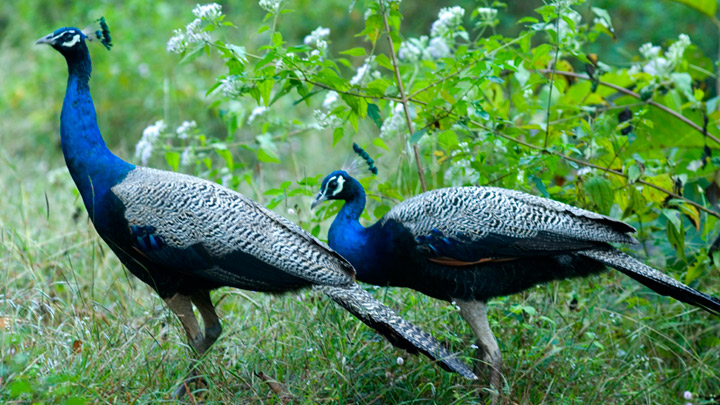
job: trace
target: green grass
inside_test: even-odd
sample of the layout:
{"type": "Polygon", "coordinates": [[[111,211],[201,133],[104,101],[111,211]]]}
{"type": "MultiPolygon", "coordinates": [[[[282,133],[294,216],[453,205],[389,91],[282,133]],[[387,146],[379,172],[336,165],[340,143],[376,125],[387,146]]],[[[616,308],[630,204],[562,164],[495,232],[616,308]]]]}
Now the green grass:
{"type": "MultiPolygon", "coordinates": [[[[476,400],[482,387],[441,370],[422,357],[407,356],[325,298],[310,291],[274,296],[229,289],[218,290],[213,296],[222,314],[224,333],[215,346],[199,361],[193,357],[177,321],[149,288],[128,274],[93,231],[68,175],[62,168],[47,175],[49,167],[20,159],[10,161],[4,153],[0,182],[5,202],[0,217],[2,229],[0,312],[0,403],[171,402],[172,391],[194,367],[206,378],[210,389],[195,394],[205,402],[279,403],[283,402],[256,373],[261,372],[282,382],[296,403],[468,403],[476,400]]],[[[720,394],[720,350],[717,320],[698,310],[655,294],[616,272],[595,278],[554,283],[490,303],[491,322],[504,355],[508,395],[516,403],[681,403],[684,390],[705,395],[720,394]],[[576,310],[569,307],[573,297],[579,298],[576,310]]],[[[468,361],[474,352],[469,346],[473,335],[452,306],[402,289],[375,289],[376,296],[456,350],[468,361]]],[[[717,286],[698,286],[718,295],[717,286]]]]}

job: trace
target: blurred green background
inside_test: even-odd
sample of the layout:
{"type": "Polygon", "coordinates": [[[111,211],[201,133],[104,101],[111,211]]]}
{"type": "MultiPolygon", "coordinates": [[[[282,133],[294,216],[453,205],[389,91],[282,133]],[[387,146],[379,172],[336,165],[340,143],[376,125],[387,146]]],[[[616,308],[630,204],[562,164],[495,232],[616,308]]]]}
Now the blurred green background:
{"type": "MultiPolygon", "coordinates": [[[[75,1],[49,2],[37,0],[19,1],[12,0],[0,5],[0,66],[4,67],[0,80],[0,147],[10,156],[48,163],[52,168],[61,165],[59,149],[59,115],[66,78],[66,67],[59,54],[33,45],[37,38],[65,25],[84,27],[100,16],[105,16],[110,25],[115,45],[109,54],[97,46],[91,49],[94,65],[92,88],[101,130],[113,150],[124,157],[129,157],[144,128],[161,118],[171,121],[195,119],[207,135],[225,134],[225,128],[208,108],[212,101],[204,95],[223,68],[218,59],[204,58],[178,66],[179,56],[166,52],[166,43],[175,28],[183,28],[193,17],[191,11],[197,1],[75,1]]],[[[596,0],[575,8],[591,19],[590,6],[606,8],[610,13],[617,31],[617,42],[602,36],[589,51],[597,53],[601,60],[621,65],[628,62],[644,42],[663,44],[685,32],[703,52],[712,58],[717,56],[718,39],[717,30],[710,20],[691,8],[669,0],[635,2],[596,0]]],[[[364,1],[356,1],[351,10],[349,1],[331,0],[299,0],[285,3],[295,12],[283,15],[279,28],[288,43],[301,43],[304,36],[320,25],[332,28],[330,51],[336,53],[357,45],[354,35],[362,29],[364,1]]],[[[226,39],[252,50],[268,41],[268,33],[255,34],[256,24],[242,24],[261,20],[266,13],[253,1],[221,2],[228,21],[236,23],[238,29],[226,31],[234,37],[226,39]]],[[[456,2],[430,1],[402,3],[403,31],[408,37],[426,34],[441,7],[456,3],[469,10],[486,2],[465,0],[456,2]]],[[[506,10],[499,13],[500,24],[495,29],[507,36],[520,30],[513,22],[523,16],[534,16],[533,9],[541,5],[541,0],[508,1],[506,10]]]]}

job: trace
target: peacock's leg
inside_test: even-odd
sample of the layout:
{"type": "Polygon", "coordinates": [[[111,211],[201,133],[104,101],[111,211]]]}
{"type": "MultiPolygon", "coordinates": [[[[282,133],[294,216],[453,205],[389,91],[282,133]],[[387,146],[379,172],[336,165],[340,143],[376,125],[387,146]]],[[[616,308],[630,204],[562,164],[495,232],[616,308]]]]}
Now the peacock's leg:
{"type": "Polygon", "coordinates": [[[191,297],[186,295],[182,295],[178,293],[171,297],[172,298],[164,299],[168,306],[179,319],[193,348],[198,354],[202,355],[206,349],[203,344],[205,339],[201,331],[196,317],[193,311],[191,297]]]}
{"type": "MultiPolygon", "coordinates": [[[[201,331],[196,317],[193,311],[191,296],[176,294],[170,298],[164,300],[181,322],[192,347],[201,356],[209,346],[205,344],[206,340],[201,331]]],[[[190,390],[189,386],[193,383],[197,383],[206,384],[203,378],[197,374],[195,367],[193,369],[180,386],[176,389],[174,395],[177,400],[188,394],[190,390]]]]}
{"type": "Polygon", "coordinates": [[[221,323],[217,315],[208,290],[200,290],[192,294],[191,298],[192,302],[198,310],[203,319],[205,336],[204,340],[200,344],[202,350],[201,354],[205,352],[218,338],[222,332],[222,328],[221,323]]]}
{"type": "MultiPolygon", "coordinates": [[[[487,316],[485,303],[481,301],[469,301],[455,300],[460,308],[460,313],[463,318],[471,327],[478,340],[478,359],[482,362],[484,374],[489,376],[489,381],[492,387],[500,392],[502,388],[501,384],[502,374],[502,356],[495,338],[490,328],[487,316]]],[[[495,402],[495,398],[493,398],[493,403],[495,402]]]]}

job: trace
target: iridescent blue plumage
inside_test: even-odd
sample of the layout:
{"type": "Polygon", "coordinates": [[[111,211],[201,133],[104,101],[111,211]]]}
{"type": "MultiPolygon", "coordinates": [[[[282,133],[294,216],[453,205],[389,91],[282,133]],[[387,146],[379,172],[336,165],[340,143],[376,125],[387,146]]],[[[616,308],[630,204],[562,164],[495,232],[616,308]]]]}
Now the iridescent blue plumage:
{"type": "Polygon", "coordinates": [[[463,317],[470,323],[479,340],[481,358],[491,366],[490,377],[491,384],[500,389],[500,352],[485,315],[484,302],[491,298],[516,293],[538,284],[554,280],[585,276],[603,271],[606,265],[617,269],[659,293],[702,308],[716,315],[720,315],[720,300],[686,286],[612,247],[609,243],[635,243],[633,227],[617,220],[554,201],[511,190],[488,187],[459,187],[434,190],[416,196],[397,205],[375,224],[365,229],[359,222],[367,198],[360,183],[343,171],[334,171],[325,178],[313,206],[323,201],[336,199],[345,201],[328,232],[329,245],[354,265],[358,280],[379,285],[409,287],[432,297],[458,303],[463,317]]]}
{"type": "MultiPolygon", "coordinates": [[[[61,117],[61,140],[63,153],[70,173],[79,190],[88,213],[99,235],[132,273],[153,288],[179,318],[194,349],[202,355],[218,337],[222,329],[209,295],[210,290],[225,286],[277,293],[313,286],[323,292],[396,345],[413,353],[421,353],[438,360],[444,368],[457,372],[468,378],[475,378],[472,372],[433,338],[395,314],[354,283],[354,270],[346,260],[297,226],[242,195],[212,182],[186,175],[136,166],[122,160],[109,151],[99,131],[89,87],[91,63],[86,43],[90,38],[80,30],[71,27],[59,29],[36,42],[50,45],[67,59],[69,76],[61,117]],[[192,306],[197,308],[203,319],[204,332],[200,328],[192,306]]],[[[111,45],[107,24],[100,20],[101,29],[92,34],[108,49],[111,45]]]]}

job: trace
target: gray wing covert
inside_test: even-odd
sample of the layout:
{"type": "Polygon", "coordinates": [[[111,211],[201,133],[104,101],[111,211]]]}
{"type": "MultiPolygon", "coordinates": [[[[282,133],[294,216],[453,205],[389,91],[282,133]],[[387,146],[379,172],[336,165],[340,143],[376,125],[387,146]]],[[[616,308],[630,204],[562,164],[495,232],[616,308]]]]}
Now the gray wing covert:
{"type": "Polygon", "coordinates": [[[609,242],[632,243],[636,240],[628,234],[636,230],[631,226],[608,217],[555,201],[511,190],[491,187],[455,187],[429,191],[407,200],[390,210],[382,221],[394,220],[401,224],[420,240],[427,238],[432,241],[435,235],[448,241],[446,246],[439,246],[450,258],[455,250],[466,258],[468,249],[476,248],[483,253],[490,253],[495,246],[506,254],[508,245],[516,248],[518,253],[559,249],[583,249],[598,243],[609,242]]]}
{"type": "Polygon", "coordinates": [[[111,189],[125,206],[125,216],[130,227],[136,226],[151,227],[167,246],[180,252],[194,246],[201,246],[211,261],[223,259],[238,252],[244,253],[283,271],[316,284],[345,285],[353,280],[355,270],[341,256],[294,224],[242,195],[212,182],[177,173],[138,167],[129,173],[125,180],[111,189]]]}

